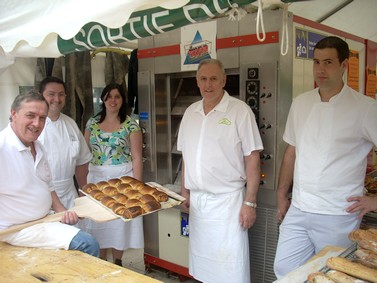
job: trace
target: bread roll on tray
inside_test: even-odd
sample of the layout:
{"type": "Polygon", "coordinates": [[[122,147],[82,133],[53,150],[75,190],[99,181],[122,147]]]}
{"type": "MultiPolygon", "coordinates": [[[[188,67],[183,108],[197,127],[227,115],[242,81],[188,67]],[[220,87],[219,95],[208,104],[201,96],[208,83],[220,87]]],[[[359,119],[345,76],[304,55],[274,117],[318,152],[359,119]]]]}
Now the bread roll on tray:
{"type": "Polygon", "coordinates": [[[95,199],[99,201],[104,197],[105,197],[105,195],[102,191],[98,190],[92,190],[89,195],[95,199]]]}
{"type": "Polygon", "coordinates": [[[114,213],[121,216],[125,213],[124,212],[127,208],[123,205],[119,203],[115,203],[112,207],[113,208],[111,208],[114,213]]]}
{"type": "Polygon", "coordinates": [[[98,188],[96,184],[92,183],[88,183],[82,187],[81,190],[86,193],[88,194],[93,190],[98,190],[98,188]]]}
{"type": "Polygon", "coordinates": [[[141,206],[142,204],[139,200],[135,199],[129,199],[125,202],[125,206],[128,208],[134,206],[141,206]]]}
{"type": "Polygon", "coordinates": [[[169,200],[169,198],[167,194],[163,192],[157,190],[157,191],[152,194],[156,199],[157,201],[161,202],[165,202],[169,200]]]}
{"type": "Polygon", "coordinates": [[[111,178],[113,179],[109,179],[107,182],[112,186],[115,186],[116,187],[123,182],[121,180],[120,178],[111,178]]]}
{"type": "Polygon", "coordinates": [[[144,194],[139,200],[141,201],[139,202],[146,203],[147,203],[151,201],[156,201],[156,198],[153,196],[148,194],[144,194]]]}
{"type": "Polygon", "coordinates": [[[111,209],[116,202],[113,198],[109,196],[106,196],[102,198],[101,201],[102,204],[111,209]]]}
{"type": "Polygon", "coordinates": [[[135,189],[136,190],[131,190],[126,193],[126,196],[130,199],[139,199],[143,196],[139,191],[135,189]]]}
{"type": "Polygon", "coordinates": [[[125,204],[128,199],[128,197],[126,195],[119,193],[113,196],[112,197],[118,202],[122,204],[125,204]]]}
{"type": "Polygon", "coordinates": [[[141,206],[133,206],[128,208],[124,211],[124,212],[122,216],[125,218],[130,219],[134,218],[138,216],[142,215],[142,210],[141,206]]]}
{"type": "Polygon", "coordinates": [[[133,189],[129,184],[121,183],[123,184],[118,185],[117,188],[118,192],[123,193],[121,194],[125,194],[129,191],[133,189]]]}
{"type": "Polygon", "coordinates": [[[143,210],[143,213],[147,213],[157,210],[161,208],[161,204],[157,201],[155,200],[153,200],[146,203],[143,203],[141,206],[143,210]]]}
{"type": "Polygon", "coordinates": [[[157,189],[152,187],[148,185],[144,185],[139,191],[143,194],[152,194],[157,191],[157,189]]]}
{"type": "Polygon", "coordinates": [[[104,188],[110,185],[107,181],[101,181],[97,183],[96,184],[98,188],[98,189],[102,191],[103,189],[104,188]]]}
{"type": "Polygon", "coordinates": [[[138,180],[130,176],[123,176],[119,178],[122,182],[122,183],[126,183],[127,184],[135,180],[138,180]]]}

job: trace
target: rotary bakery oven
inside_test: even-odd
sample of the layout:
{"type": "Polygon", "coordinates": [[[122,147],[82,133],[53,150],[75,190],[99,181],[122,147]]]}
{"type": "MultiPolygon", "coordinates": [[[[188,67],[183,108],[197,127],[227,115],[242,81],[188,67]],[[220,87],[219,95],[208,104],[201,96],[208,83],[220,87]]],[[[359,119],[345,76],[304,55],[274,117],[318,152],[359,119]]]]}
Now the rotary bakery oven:
{"type": "MultiPolygon", "coordinates": [[[[230,94],[246,102],[255,113],[264,145],[264,150],[261,154],[261,181],[258,197],[257,220],[253,228],[249,230],[251,267],[251,275],[253,282],[271,282],[276,279],[273,272],[273,263],[278,236],[278,226],[275,220],[276,211],[275,192],[280,164],[285,148],[282,136],[292,98],[292,51],[282,57],[280,50],[282,11],[265,11],[265,17],[270,20],[265,24],[266,40],[260,43],[255,37],[255,14],[248,14],[240,21],[229,21],[226,17],[213,20],[216,24],[216,57],[223,62],[227,75],[227,83],[225,88],[230,94]]],[[[195,78],[195,71],[181,71],[181,55],[175,51],[181,42],[181,30],[179,29],[151,37],[140,39],[138,53],[139,62],[138,83],[139,116],[144,135],[144,181],[157,181],[180,193],[182,155],[175,149],[180,121],[185,110],[190,104],[201,99],[195,78]]],[[[183,276],[188,276],[188,254],[189,216],[177,207],[144,217],[145,245],[145,262],[147,267],[157,265],[183,276]]],[[[289,16],[288,27],[290,42],[292,42],[292,20],[289,16]]]]}

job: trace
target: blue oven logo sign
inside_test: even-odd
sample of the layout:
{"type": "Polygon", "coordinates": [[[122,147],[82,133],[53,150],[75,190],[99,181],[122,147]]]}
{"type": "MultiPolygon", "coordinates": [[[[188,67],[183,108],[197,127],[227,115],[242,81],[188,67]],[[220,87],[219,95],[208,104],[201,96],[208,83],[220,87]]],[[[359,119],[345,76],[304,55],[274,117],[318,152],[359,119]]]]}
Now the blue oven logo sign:
{"type": "Polygon", "coordinates": [[[184,48],[186,56],[184,63],[185,65],[194,64],[198,64],[202,60],[211,58],[210,54],[211,50],[211,42],[207,40],[203,40],[201,35],[199,31],[197,31],[195,36],[194,39],[191,44],[185,45],[184,48]]]}

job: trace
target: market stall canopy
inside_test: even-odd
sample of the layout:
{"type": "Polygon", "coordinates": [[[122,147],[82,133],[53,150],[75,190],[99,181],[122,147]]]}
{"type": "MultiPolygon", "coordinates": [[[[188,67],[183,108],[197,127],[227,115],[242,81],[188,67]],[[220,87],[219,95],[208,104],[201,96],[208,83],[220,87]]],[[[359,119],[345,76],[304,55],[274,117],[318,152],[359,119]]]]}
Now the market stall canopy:
{"type": "Polygon", "coordinates": [[[140,38],[176,29],[189,24],[227,14],[230,16],[236,9],[254,6],[267,8],[285,5],[294,14],[347,32],[369,40],[377,42],[376,20],[377,0],[222,0],[125,0],[95,1],[83,0],[79,1],[69,0],[1,0],[0,5],[0,70],[13,63],[15,57],[59,57],[65,54],[133,41],[140,38]]]}

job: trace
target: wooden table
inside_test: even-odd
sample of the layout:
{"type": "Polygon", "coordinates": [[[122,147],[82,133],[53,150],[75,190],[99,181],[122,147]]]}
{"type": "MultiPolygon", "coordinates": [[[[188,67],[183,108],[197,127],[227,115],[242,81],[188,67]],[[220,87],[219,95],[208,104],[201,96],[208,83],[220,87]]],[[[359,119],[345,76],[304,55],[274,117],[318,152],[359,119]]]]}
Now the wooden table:
{"type": "Polygon", "coordinates": [[[79,251],[53,250],[19,247],[12,246],[0,241],[0,270],[1,282],[23,283],[28,282],[90,282],[104,282],[141,283],[157,283],[161,281],[146,276],[92,256],[79,251]]]}

